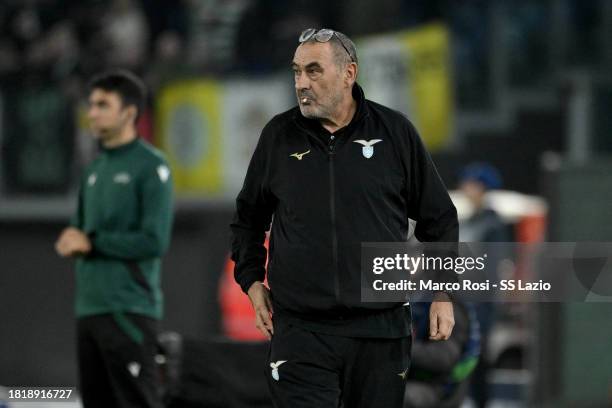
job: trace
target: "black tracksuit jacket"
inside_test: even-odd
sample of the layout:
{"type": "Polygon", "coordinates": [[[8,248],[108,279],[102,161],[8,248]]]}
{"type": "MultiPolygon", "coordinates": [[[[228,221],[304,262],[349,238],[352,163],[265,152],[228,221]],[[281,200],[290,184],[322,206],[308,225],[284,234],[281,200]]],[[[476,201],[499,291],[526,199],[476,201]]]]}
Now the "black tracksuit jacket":
{"type": "Polygon", "coordinates": [[[428,153],[410,121],[400,113],[365,99],[362,89],[355,83],[352,96],[357,102],[357,110],[350,124],[331,135],[317,120],[305,119],[297,106],[274,117],[264,128],[250,163],[243,187],[236,200],[236,211],[232,224],[232,259],[236,262],[235,277],[245,293],[254,281],[263,281],[265,274],[266,251],[263,245],[266,232],[272,223],[269,251],[268,280],[272,295],[275,317],[283,316],[314,331],[357,337],[402,337],[410,334],[410,313],[398,304],[360,302],[361,242],[400,242],[408,239],[409,218],[417,221],[415,235],[421,242],[457,242],[458,228],[456,211],[428,153]]]}

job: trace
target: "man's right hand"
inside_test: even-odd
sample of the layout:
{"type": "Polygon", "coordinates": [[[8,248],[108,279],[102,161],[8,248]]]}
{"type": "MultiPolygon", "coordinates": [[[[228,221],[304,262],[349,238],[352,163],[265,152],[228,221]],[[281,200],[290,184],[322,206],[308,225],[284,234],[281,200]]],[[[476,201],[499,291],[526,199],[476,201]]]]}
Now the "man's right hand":
{"type": "Polygon", "coordinates": [[[274,332],[272,321],[272,316],[273,312],[271,299],[269,290],[261,281],[256,281],[250,287],[247,293],[255,311],[256,317],[256,326],[260,331],[269,341],[274,332]]]}
{"type": "Polygon", "coordinates": [[[92,249],[90,240],[85,233],[78,229],[73,227],[68,227],[63,230],[55,244],[56,253],[63,257],[69,257],[88,254],[92,249]]]}

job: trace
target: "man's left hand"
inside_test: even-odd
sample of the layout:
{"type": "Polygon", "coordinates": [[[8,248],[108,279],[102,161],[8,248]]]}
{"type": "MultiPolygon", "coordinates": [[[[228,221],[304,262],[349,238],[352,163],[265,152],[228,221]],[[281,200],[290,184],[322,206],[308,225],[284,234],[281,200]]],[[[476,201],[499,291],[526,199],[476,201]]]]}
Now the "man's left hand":
{"type": "Polygon", "coordinates": [[[64,229],[56,243],[55,248],[59,255],[63,257],[68,257],[88,254],[91,250],[91,243],[87,235],[77,228],[69,227],[64,229]]]}
{"type": "Polygon", "coordinates": [[[435,294],[432,302],[430,308],[429,316],[430,340],[447,340],[451,335],[455,323],[454,319],[453,304],[448,294],[441,292],[435,294]]]}

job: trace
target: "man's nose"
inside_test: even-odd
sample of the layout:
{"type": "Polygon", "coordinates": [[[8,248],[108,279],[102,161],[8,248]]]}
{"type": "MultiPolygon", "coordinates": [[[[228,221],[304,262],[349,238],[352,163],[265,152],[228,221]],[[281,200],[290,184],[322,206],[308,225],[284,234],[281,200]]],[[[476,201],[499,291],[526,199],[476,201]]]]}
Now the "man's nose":
{"type": "Polygon", "coordinates": [[[307,76],[305,75],[296,75],[295,80],[295,87],[296,91],[299,91],[310,88],[310,82],[307,76]]]}

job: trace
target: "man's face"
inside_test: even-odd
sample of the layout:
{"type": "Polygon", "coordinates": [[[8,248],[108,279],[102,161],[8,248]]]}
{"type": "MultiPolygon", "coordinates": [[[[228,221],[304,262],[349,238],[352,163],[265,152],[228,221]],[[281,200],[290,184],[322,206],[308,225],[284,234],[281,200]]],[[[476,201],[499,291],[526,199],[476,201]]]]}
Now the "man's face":
{"type": "Polygon", "coordinates": [[[125,107],[120,96],[117,92],[110,92],[96,87],[91,93],[89,97],[88,117],[92,131],[97,138],[104,140],[115,137],[132,119],[133,121],[135,107],[125,107]]]}
{"type": "Polygon", "coordinates": [[[468,199],[475,207],[479,207],[481,204],[486,191],[484,185],[478,181],[472,180],[466,180],[461,183],[459,187],[468,199]]]}
{"type": "Polygon", "coordinates": [[[334,60],[332,47],[329,43],[307,42],[297,47],[292,64],[294,75],[296,95],[302,115],[311,119],[329,119],[343,98],[343,93],[347,85],[343,77],[343,73],[334,60]]]}

